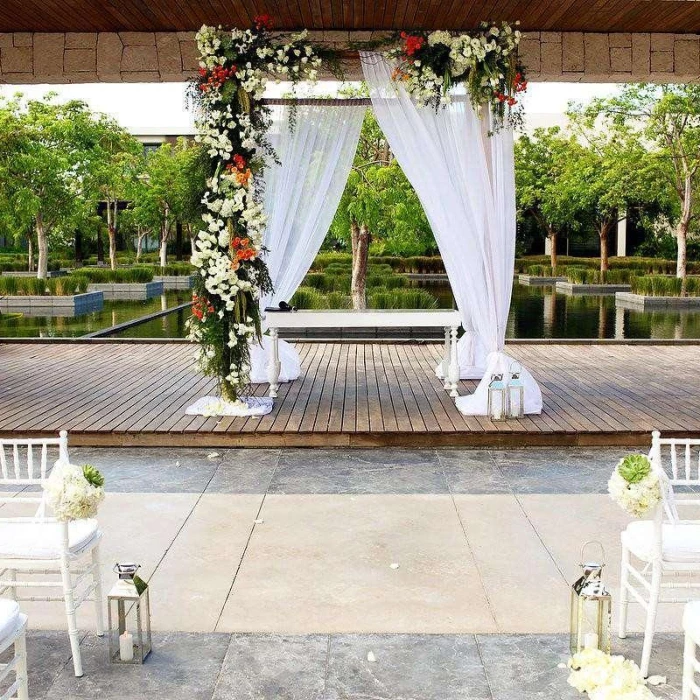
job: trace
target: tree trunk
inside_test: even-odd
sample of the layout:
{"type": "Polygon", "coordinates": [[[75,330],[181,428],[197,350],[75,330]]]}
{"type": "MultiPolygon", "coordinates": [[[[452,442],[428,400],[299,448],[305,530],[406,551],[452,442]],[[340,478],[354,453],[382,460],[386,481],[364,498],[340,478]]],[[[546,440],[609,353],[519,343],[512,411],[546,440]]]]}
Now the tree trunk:
{"type": "Polygon", "coordinates": [[[550,242],[550,264],[553,269],[557,267],[557,241],[558,235],[556,231],[549,229],[548,234],[550,242]]]}
{"type": "Polygon", "coordinates": [[[104,263],[104,249],[102,231],[102,227],[98,225],[97,230],[96,248],[97,260],[98,263],[104,263]]]}
{"type": "Polygon", "coordinates": [[[38,212],[36,216],[37,243],[38,253],[37,276],[40,279],[47,279],[48,254],[48,244],[47,237],[44,225],[42,213],[38,212]]]}
{"type": "Polygon", "coordinates": [[[191,251],[191,255],[194,255],[196,251],[196,237],[193,233],[191,224],[187,224],[186,226],[190,244],[191,251]]]}
{"type": "Polygon", "coordinates": [[[107,200],[106,213],[107,211],[107,225],[109,245],[109,250],[110,268],[115,271],[117,267],[116,260],[116,228],[113,220],[110,200],[107,200]]]}
{"type": "Polygon", "coordinates": [[[161,224],[160,249],[160,266],[164,268],[167,264],[167,244],[169,235],[168,214],[168,207],[166,206],[164,210],[164,216],[161,224]]]}
{"type": "Polygon", "coordinates": [[[137,234],[136,257],[136,261],[138,262],[140,258],[142,253],[143,239],[145,234],[142,231],[141,226],[137,226],[137,234]]]}
{"type": "Polygon", "coordinates": [[[74,253],[76,262],[82,262],[83,258],[83,246],[82,233],[78,227],[75,231],[74,242],[74,253]]]}
{"type": "Polygon", "coordinates": [[[608,238],[611,225],[609,221],[606,221],[601,224],[599,229],[600,245],[600,271],[603,273],[609,269],[609,265],[608,238]]]}
{"type": "Polygon", "coordinates": [[[353,249],[354,253],[353,258],[351,288],[351,293],[353,308],[358,310],[362,310],[366,309],[366,282],[369,250],[370,232],[365,224],[358,226],[357,222],[352,221],[351,226],[351,236],[354,242],[353,249]]]}
{"type": "Polygon", "coordinates": [[[183,257],[182,244],[183,246],[183,228],[182,223],[178,221],[176,224],[176,261],[182,261],[183,257]]]}
{"type": "Polygon", "coordinates": [[[27,238],[28,238],[28,272],[34,272],[35,270],[33,232],[30,228],[27,238]]]}
{"type": "Polygon", "coordinates": [[[680,220],[676,231],[677,245],[677,268],[676,277],[682,279],[682,290],[681,294],[685,296],[686,288],[687,250],[687,235],[690,224],[693,201],[692,180],[691,176],[686,176],[685,181],[685,186],[683,199],[681,203],[682,207],[680,220]]]}

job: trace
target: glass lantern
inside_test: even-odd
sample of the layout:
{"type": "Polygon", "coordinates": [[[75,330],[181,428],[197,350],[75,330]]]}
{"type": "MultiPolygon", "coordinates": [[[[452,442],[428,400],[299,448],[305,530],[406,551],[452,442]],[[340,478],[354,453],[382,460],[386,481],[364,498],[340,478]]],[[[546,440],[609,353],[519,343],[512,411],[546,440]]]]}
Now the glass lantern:
{"type": "Polygon", "coordinates": [[[493,374],[488,387],[487,404],[487,413],[491,420],[496,421],[504,421],[508,416],[508,396],[506,384],[504,383],[502,374],[493,374]]]}
{"type": "Polygon", "coordinates": [[[114,570],[120,577],[109,593],[108,598],[109,652],[111,664],[143,664],[152,649],[149,590],[148,586],[136,573],[140,565],[128,563],[115,565],[114,570]]]}
{"type": "Polygon", "coordinates": [[[571,600],[571,629],[570,648],[572,656],[585,648],[594,648],[609,654],[611,650],[611,595],[600,578],[604,567],[604,553],[602,545],[597,542],[589,542],[581,550],[581,562],[582,576],[572,585],[571,600]],[[584,561],[584,551],[590,544],[597,544],[601,551],[601,563],[584,561]]]}
{"type": "Polygon", "coordinates": [[[522,367],[518,362],[514,362],[510,365],[509,372],[509,378],[507,384],[508,401],[507,403],[508,409],[507,413],[509,418],[520,418],[524,417],[524,385],[522,377],[522,367]]]}

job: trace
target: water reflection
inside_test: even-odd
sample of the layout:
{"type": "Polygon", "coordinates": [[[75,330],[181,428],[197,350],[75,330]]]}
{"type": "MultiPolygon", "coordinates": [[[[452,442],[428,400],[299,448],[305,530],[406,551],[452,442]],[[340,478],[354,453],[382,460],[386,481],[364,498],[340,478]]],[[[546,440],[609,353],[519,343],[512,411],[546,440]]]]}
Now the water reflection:
{"type": "MultiPolygon", "coordinates": [[[[556,292],[550,287],[530,287],[515,283],[507,328],[507,338],[564,338],[669,339],[700,338],[700,312],[671,310],[646,312],[616,308],[614,296],[569,296],[556,292]]],[[[106,302],[103,311],[76,318],[44,318],[0,319],[0,336],[29,337],[78,336],[182,303],[190,298],[190,292],[169,292],[161,297],[144,302],[106,302]]],[[[189,309],[183,309],[121,332],[119,337],[167,337],[180,338],[185,336],[185,322],[189,315],[189,309]]],[[[426,289],[435,295],[441,308],[452,308],[453,300],[449,284],[443,281],[412,281],[412,285],[426,289]]]]}
{"type": "MultiPolygon", "coordinates": [[[[192,296],[188,290],[168,292],[164,295],[145,301],[105,301],[102,311],[93,312],[76,317],[33,317],[25,316],[16,318],[0,315],[0,337],[77,337],[113,326],[163,309],[170,308],[189,300],[192,296]]],[[[163,337],[163,333],[171,329],[165,325],[162,331],[158,332],[155,337],[163,337]]]]}

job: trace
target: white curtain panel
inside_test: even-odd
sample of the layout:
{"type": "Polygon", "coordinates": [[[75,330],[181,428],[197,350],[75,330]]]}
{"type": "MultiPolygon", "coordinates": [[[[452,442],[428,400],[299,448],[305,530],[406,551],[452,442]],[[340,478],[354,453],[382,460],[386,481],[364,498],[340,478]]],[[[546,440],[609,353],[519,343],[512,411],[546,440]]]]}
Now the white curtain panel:
{"type": "MultiPolygon", "coordinates": [[[[275,306],[281,301],[289,301],[308,271],[327,233],[340,201],[354,158],[366,107],[358,105],[299,104],[294,115],[290,114],[291,106],[273,106],[273,123],[269,134],[278,163],[268,161],[264,174],[264,206],[268,218],[264,236],[264,246],[268,249],[266,260],[274,287],[274,293],[261,300],[261,307],[275,306]],[[290,129],[290,120],[293,116],[295,126],[290,129]]],[[[294,347],[280,340],[281,382],[298,379],[300,372],[299,356],[294,347]]],[[[267,382],[268,339],[261,344],[251,345],[251,382],[267,382]]]]}
{"type": "MultiPolygon", "coordinates": [[[[398,161],[414,188],[423,206],[439,247],[458,308],[467,332],[460,346],[462,375],[483,377],[474,394],[456,399],[459,410],[466,415],[487,415],[487,390],[492,374],[509,371],[514,362],[503,350],[511,297],[515,250],[516,220],[512,130],[505,129],[489,137],[490,114],[478,115],[465,95],[455,95],[452,102],[438,109],[417,106],[404,89],[391,80],[392,67],[379,53],[362,52],[362,65],[377,119],[398,161]]],[[[540,413],[542,406],[541,392],[533,377],[524,367],[521,375],[525,384],[525,413],[540,413]]]]}

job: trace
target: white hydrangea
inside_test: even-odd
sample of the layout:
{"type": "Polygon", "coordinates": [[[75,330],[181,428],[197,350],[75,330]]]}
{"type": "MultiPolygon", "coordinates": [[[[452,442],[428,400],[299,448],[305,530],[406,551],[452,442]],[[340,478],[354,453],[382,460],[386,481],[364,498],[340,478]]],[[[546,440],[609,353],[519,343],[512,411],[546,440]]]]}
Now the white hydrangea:
{"type": "Polygon", "coordinates": [[[434,31],[429,34],[428,39],[428,45],[433,46],[440,44],[447,46],[451,46],[453,39],[452,35],[447,31],[434,31]]]}
{"type": "Polygon", "coordinates": [[[627,512],[634,517],[641,517],[646,515],[656,507],[661,499],[661,492],[659,478],[653,471],[639,482],[630,484],[620,474],[616,466],[608,482],[608,490],[611,498],[627,512]]]}
{"type": "Polygon", "coordinates": [[[90,518],[96,515],[99,505],[104,499],[105,493],[103,487],[91,484],[85,477],[82,467],[58,460],[43,486],[45,500],[59,521],[67,521],[90,518]]]}

